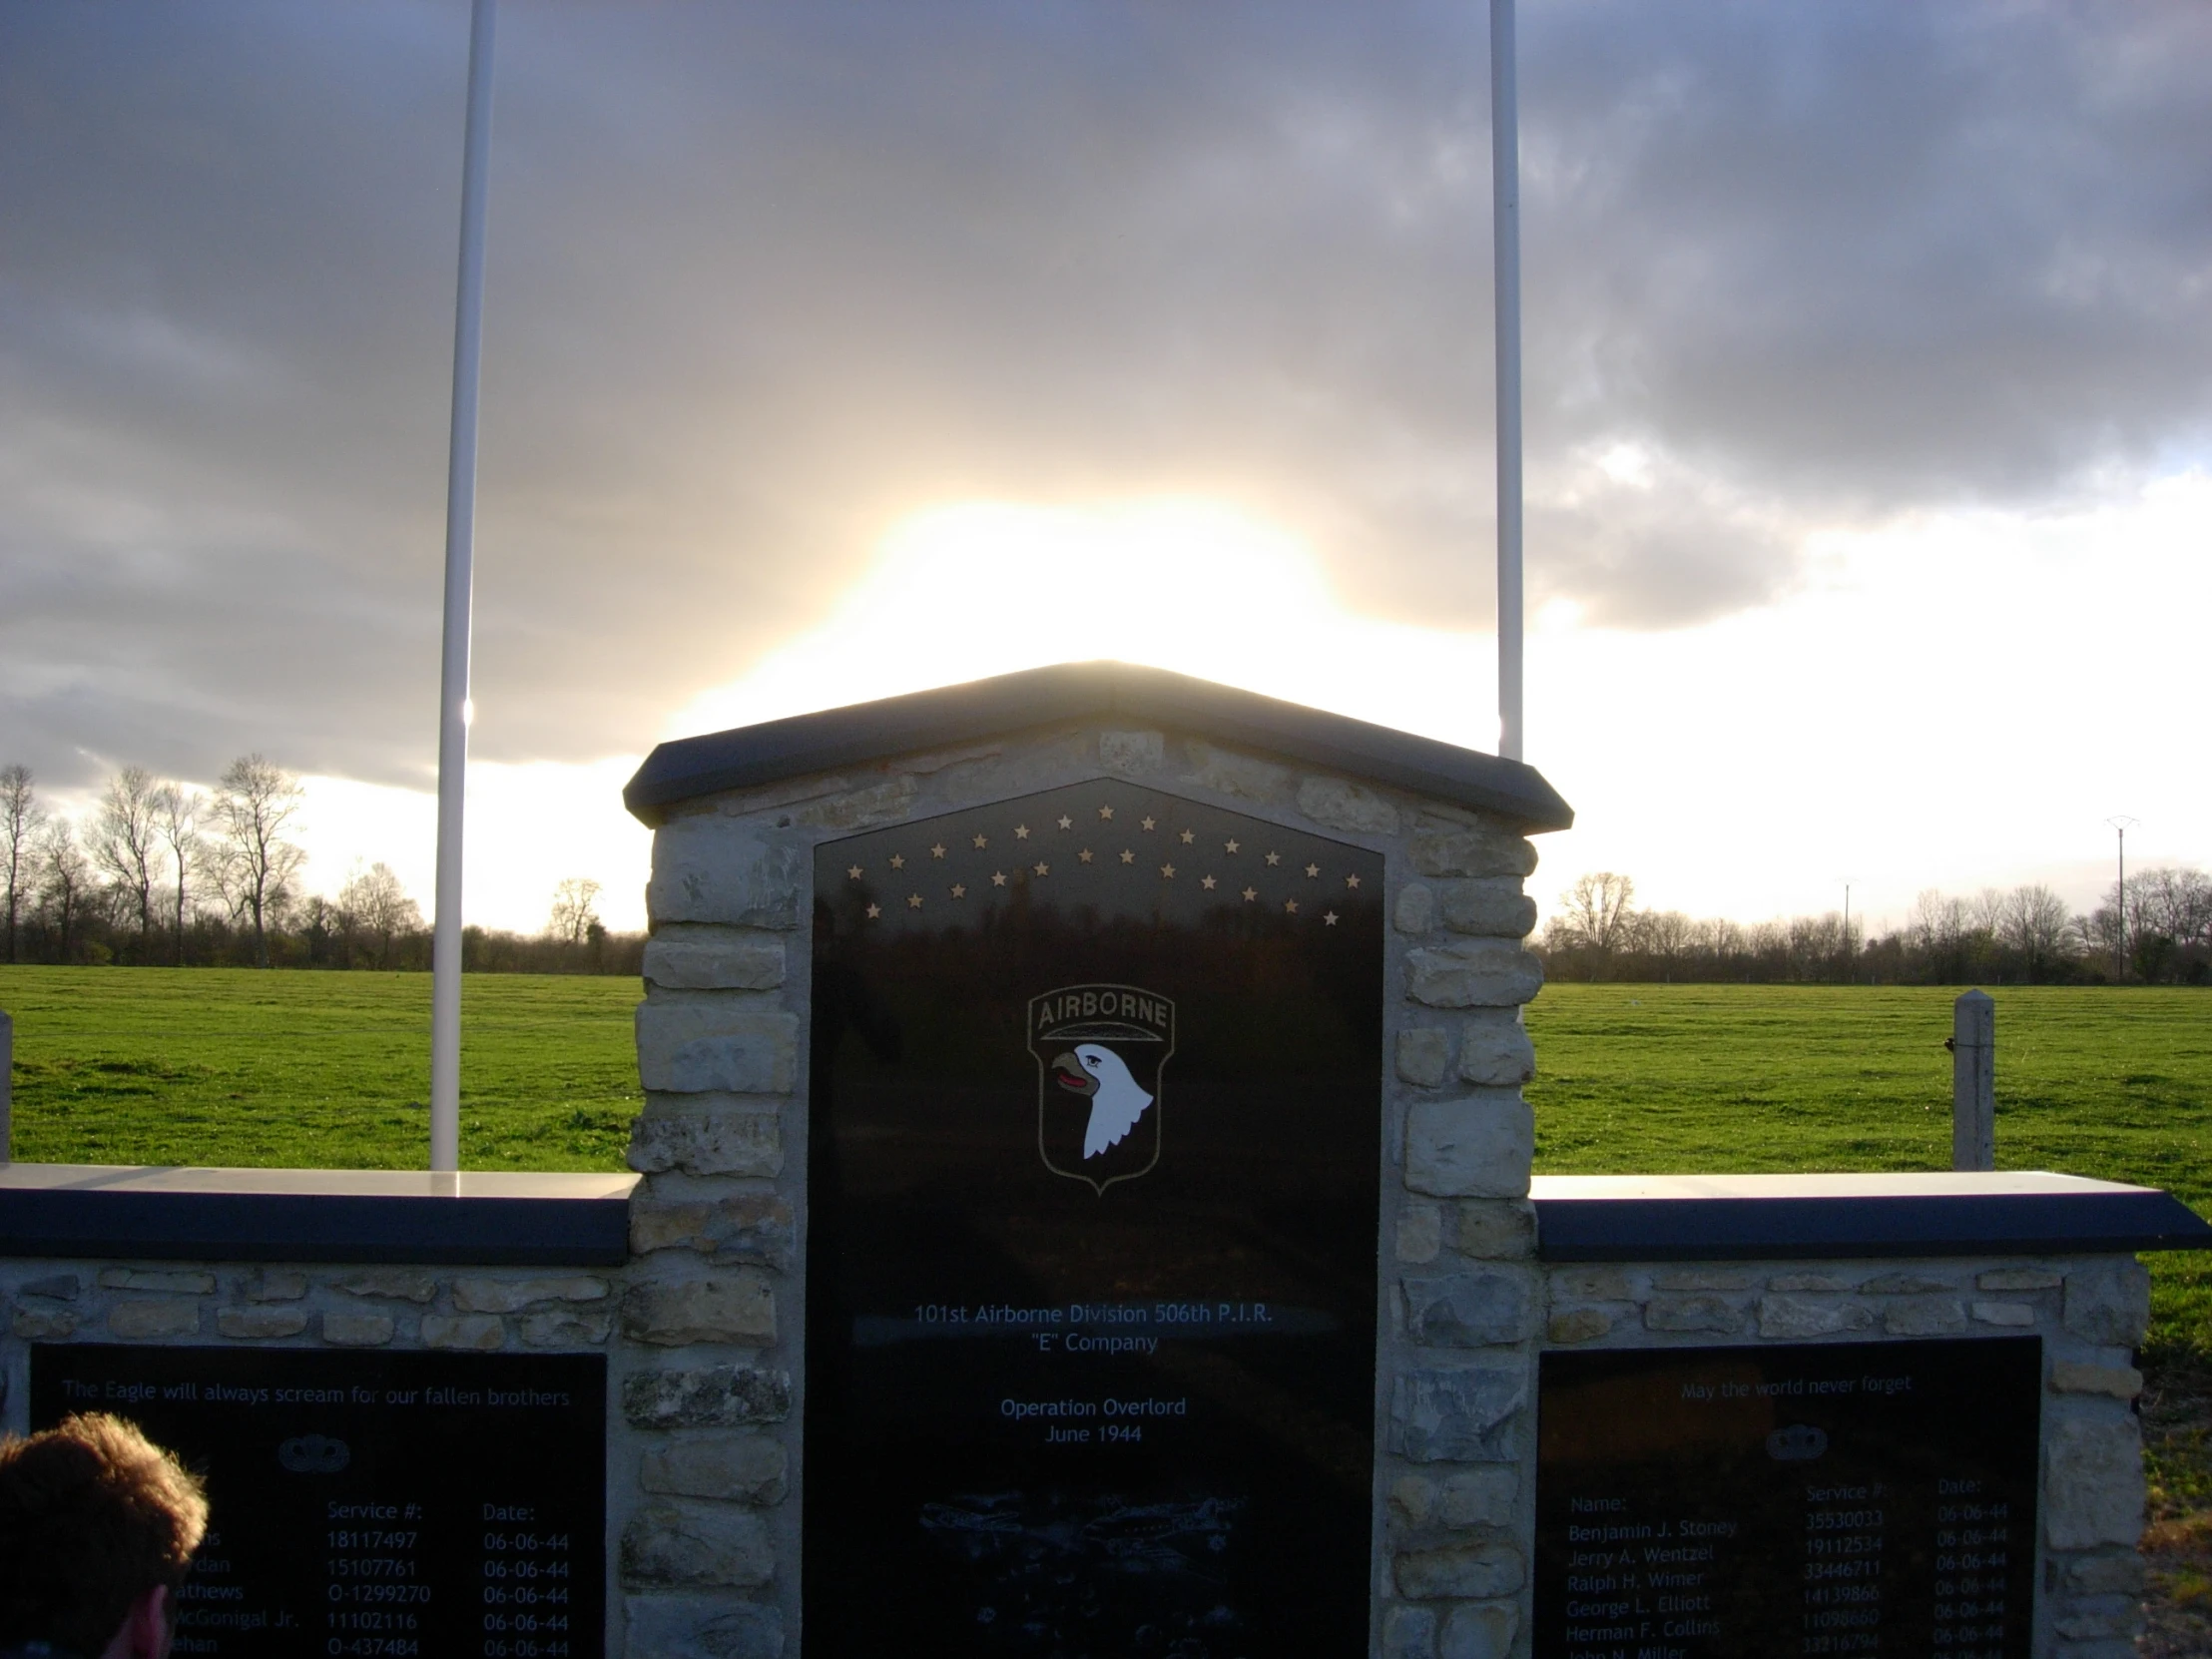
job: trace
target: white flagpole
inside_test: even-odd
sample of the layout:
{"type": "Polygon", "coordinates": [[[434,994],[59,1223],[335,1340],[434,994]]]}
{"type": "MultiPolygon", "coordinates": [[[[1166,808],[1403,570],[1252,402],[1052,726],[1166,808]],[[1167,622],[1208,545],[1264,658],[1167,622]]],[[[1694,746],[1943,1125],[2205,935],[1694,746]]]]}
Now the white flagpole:
{"type": "Polygon", "coordinates": [[[1492,118],[1497,516],[1497,637],[1499,756],[1518,761],[1524,759],[1523,689],[1522,454],[1519,222],[1514,0],[1490,0],[1492,118]]]}
{"type": "Polygon", "coordinates": [[[488,154],[490,136],[495,0],[473,0],[465,139],[449,462],[440,707],[436,880],[434,927],[430,1126],[431,1171],[457,1174],[459,1163],[459,1073],[462,946],[463,817],[468,740],[473,541],[488,154]]]}

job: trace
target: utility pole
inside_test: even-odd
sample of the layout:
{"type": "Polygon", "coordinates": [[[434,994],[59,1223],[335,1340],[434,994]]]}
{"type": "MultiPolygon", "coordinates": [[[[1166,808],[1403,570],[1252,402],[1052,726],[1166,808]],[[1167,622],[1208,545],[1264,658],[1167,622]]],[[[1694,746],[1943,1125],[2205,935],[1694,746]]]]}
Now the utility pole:
{"type": "Polygon", "coordinates": [[[1514,0],[1490,0],[1496,435],[1498,755],[1517,762],[1526,759],[1523,702],[1523,645],[1521,368],[1516,60],[1514,0]]]}
{"type": "Polygon", "coordinates": [[[2124,815],[2118,815],[2106,820],[2117,831],[2118,847],[2116,897],[2117,940],[2115,963],[2115,982],[2124,984],[2126,976],[2126,919],[2124,873],[2124,841],[2126,829],[2139,826],[2140,820],[2124,815]]]}
{"type": "Polygon", "coordinates": [[[434,915],[430,1133],[430,1168],[435,1173],[457,1174],[459,1161],[459,1076],[465,779],[471,702],[469,694],[479,372],[495,0],[474,0],[470,43],[450,439],[440,704],[437,838],[434,915]]]}

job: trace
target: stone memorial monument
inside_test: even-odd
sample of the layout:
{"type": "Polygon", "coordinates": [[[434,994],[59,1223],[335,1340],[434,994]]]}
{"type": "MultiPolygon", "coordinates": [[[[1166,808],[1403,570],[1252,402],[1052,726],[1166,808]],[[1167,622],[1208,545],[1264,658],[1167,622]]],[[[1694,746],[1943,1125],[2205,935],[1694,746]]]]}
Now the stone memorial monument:
{"type": "Polygon", "coordinates": [[[19,1428],[96,1397],[138,1410],[208,1464],[216,1493],[252,1494],[179,1628],[188,1653],[470,1653],[493,1659],[785,1659],[812,1654],[1636,1659],[1931,1652],[1962,1659],[2120,1659],[2134,1630],[2143,1494],[2130,1353],[2148,1312],[2138,1251],[2212,1245],[2212,1230],[2164,1193],[2050,1174],[1532,1177],[1531,1050],[1518,1011],[1540,988],[1523,880],[1568,808],[1529,767],[1168,673],[1100,663],[1052,668],[660,746],[625,794],[655,831],[631,1177],[0,1167],[0,1422],[19,1428]]]}

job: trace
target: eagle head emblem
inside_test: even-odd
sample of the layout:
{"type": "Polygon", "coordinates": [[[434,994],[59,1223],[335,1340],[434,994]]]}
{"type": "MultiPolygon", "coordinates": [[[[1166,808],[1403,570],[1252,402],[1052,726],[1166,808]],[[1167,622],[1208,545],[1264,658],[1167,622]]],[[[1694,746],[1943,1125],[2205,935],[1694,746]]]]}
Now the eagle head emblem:
{"type": "Polygon", "coordinates": [[[1091,1097],[1091,1108],[1082,1151],[1086,1160],[1098,1157],[1123,1139],[1155,1098],[1140,1088],[1125,1062],[1109,1049],[1095,1043],[1083,1043],[1056,1057],[1053,1063],[1060,1088],[1091,1097]]]}
{"type": "Polygon", "coordinates": [[[1158,1161],[1161,1145],[1163,1070],[1174,1049],[1174,1003],[1165,996],[1133,986],[1094,984],[1065,987],[1031,999],[1028,1043],[1040,1069],[1038,1143],[1041,1159],[1053,1173],[1086,1183],[1102,1196],[1108,1186],[1148,1173],[1158,1161]]]}

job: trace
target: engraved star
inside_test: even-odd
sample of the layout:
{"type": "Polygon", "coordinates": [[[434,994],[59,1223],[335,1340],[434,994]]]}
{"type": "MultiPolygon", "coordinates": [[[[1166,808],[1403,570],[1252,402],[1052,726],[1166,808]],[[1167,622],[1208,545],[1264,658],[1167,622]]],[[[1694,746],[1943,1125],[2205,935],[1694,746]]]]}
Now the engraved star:
{"type": "Polygon", "coordinates": [[[1209,874],[1202,877],[1202,886],[1207,890],[1212,890],[1216,887],[1217,883],[1216,877],[1209,874]]]}
{"type": "Polygon", "coordinates": [[[1093,860],[1093,854],[1090,849],[1084,848],[1079,851],[1078,856],[1081,862],[1088,863],[1093,860]]]}
{"type": "Polygon", "coordinates": [[[1057,821],[1057,827],[1062,830],[1072,830],[1072,820],[1069,816],[1063,815],[1057,821]]]}
{"type": "Polygon", "coordinates": [[[860,879],[863,873],[862,866],[856,865],[848,866],[848,876],[852,879],[860,879]]]}
{"type": "Polygon", "coordinates": [[[1256,899],[1258,895],[1256,890],[1248,885],[1242,892],[1242,896],[1245,901],[1250,902],[1256,899]]]}
{"type": "Polygon", "coordinates": [[[936,843],[931,846],[929,850],[932,857],[938,859],[943,859],[946,855],[946,847],[941,843],[936,843]]]}
{"type": "Polygon", "coordinates": [[[1285,900],[1284,906],[1286,913],[1292,914],[1296,914],[1298,910],[1298,902],[1294,899],[1285,900]]]}
{"type": "Polygon", "coordinates": [[[1152,830],[1156,827],[1156,820],[1150,816],[1146,816],[1141,821],[1141,829],[1148,831],[1152,830]]]}
{"type": "Polygon", "coordinates": [[[1101,806],[1098,810],[1098,815],[1101,821],[1110,822],[1115,814],[1112,806],[1101,806]]]}
{"type": "Polygon", "coordinates": [[[1237,839],[1231,838],[1225,844],[1225,850],[1229,853],[1234,854],[1239,850],[1240,844],[1237,839]]]}
{"type": "Polygon", "coordinates": [[[922,896],[916,893],[909,895],[907,902],[910,909],[919,909],[922,905],[922,896]]]}
{"type": "Polygon", "coordinates": [[[890,865],[893,869],[902,869],[904,865],[904,860],[902,854],[893,854],[889,861],[890,865]]]}
{"type": "Polygon", "coordinates": [[[1180,840],[1186,844],[1191,844],[1195,838],[1195,832],[1187,829],[1180,832],[1180,840]]]}
{"type": "Polygon", "coordinates": [[[1176,873],[1173,863],[1165,863],[1160,866],[1162,877],[1170,879],[1174,878],[1176,873]]]}
{"type": "Polygon", "coordinates": [[[956,899],[964,898],[966,890],[965,884],[955,883],[950,889],[950,896],[956,899]]]}
{"type": "Polygon", "coordinates": [[[1277,852],[1270,851],[1265,856],[1265,860],[1271,867],[1280,863],[1280,856],[1277,852]]]}
{"type": "Polygon", "coordinates": [[[1034,873],[1038,876],[1044,876],[1049,873],[1048,864],[1043,861],[1039,861],[1034,866],[1034,873]]]}
{"type": "Polygon", "coordinates": [[[1119,855],[1120,861],[1125,864],[1132,864],[1134,861],[1134,854],[1132,850],[1128,849],[1124,849],[1119,855]]]}
{"type": "Polygon", "coordinates": [[[1017,825],[1014,831],[1017,839],[1024,839],[1028,837],[1029,832],[1028,828],[1024,825],[1017,825]]]}
{"type": "Polygon", "coordinates": [[[1360,886],[1361,878],[1356,874],[1350,874],[1346,876],[1346,883],[1349,889],[1356,889],[1360,886]]]}
{"type": "Polygon", "coordinates": [[[991,877],[992,885],[1002,887],[1006,884],[1006,875],[1002,872],[994,871],[991,877]]]}
{"type": "Polygon", "coordinates": [[[1340,918],[1337,912],[1332,911],[1325,911],[1324,917],[1325,925],[1330,926],[1335,926],[1340,918]]]}
{"type": "Polygon", "coordinates": [[[1309,878],[1314,878],[1319,876],[1320,872],[1320,868],[1318,864],[1310,862],[1306,867],[1305,872],[1309,878]]]}
{"type": "Polygon", "coordinates": [[[981,849],[987,846],[987,836],[981,833],[977,833],[972,838],[972,844],[976,849],[981,849]]]}
{"type": "Polygon", "coordinates": [[[871,903],[866,906],[865,914],[870,919],[878,918],[881,913],[880,904],[871,903]]]}

